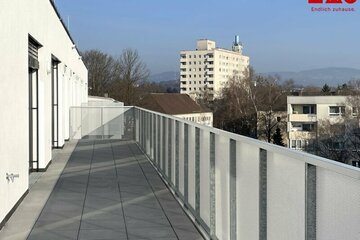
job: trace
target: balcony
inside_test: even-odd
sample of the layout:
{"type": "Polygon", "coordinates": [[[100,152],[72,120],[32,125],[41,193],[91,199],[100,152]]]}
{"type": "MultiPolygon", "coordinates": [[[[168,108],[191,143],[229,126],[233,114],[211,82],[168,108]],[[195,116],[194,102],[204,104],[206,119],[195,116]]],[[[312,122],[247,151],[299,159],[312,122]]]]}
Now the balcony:
{"type": "Polygon", "coordinates": [[[206,61],[214,61],[214,55],[212,54],[208,54],[206,57],[206,61]]]}
{"type": "Polygon", "coordinates": [[[316,122],[317,120],[317,115],[315,114],[289,114],[289,121],[292,122],[316,122]]]}
{"type": "Polygon", "coordinates": [[[46,239],[46,236],[78,236],[85,238],[99,234],[116,234],[117,239],[202,239],[200,232],[205,238],[220,239],[300,239],[337,239],[358,240],[360,216],[360,170],[354,167],[342,164],[312,155],[277,146],[170,116],[135,107],[77,107],[70,110],[71,125],[70,134],[72,141],[78,139],[79,143],[30,235],[29,239],[46,239]],[[64,203],[58,200],[68,197],[73,200],[64,203]],[[198,230],[188,223],[190,218],[198,230]],[[61,212],[64,206],[67,210],[61,212]],[[44,232],[50,235],[40,235],[44,232]]]}
{"type": "Polygon", "coordinates": [[[316,132],[299,131],[290,131],[289,134],[289,139],[316,139],[316,132]]]}
{"type": "MultiPolygon", "coordinates": [[[[174,194],[207,236],[212,236],[221,239],[263,239],[265,234],[271,239],[303,239],[317,236],[317,239],[358,239],[358,224],[360,220],[359,210],[360,169],[308,154],[295,151],[198,124],[166,115],[137,108],[127,109],[128,116],[118,119],[119,130],[106,128],[107,123],[99,126],[104,132],[101,138],[114,138],[112,132],[124,132],[123,136],[132,136],[168,185],[174,194]]],[[[87,129],[82,137],[92,137],[87,129]]],[[[96,131],[91,131],[98,137],[96,131]]]]}
{"type": "Polygon", "coordinates": [[[209,70],[205,71],[205,74],[203,75],[208,76],[213,76],[214,72],[213,70],[209,70]]]}

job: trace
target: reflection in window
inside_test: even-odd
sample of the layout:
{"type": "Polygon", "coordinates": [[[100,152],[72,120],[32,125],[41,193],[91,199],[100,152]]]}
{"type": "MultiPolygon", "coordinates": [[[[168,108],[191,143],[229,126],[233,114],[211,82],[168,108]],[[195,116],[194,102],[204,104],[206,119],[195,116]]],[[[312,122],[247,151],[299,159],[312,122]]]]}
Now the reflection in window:
{"type": "Polygon", "coordinates": [[[345,113],[345,106],[330,106],[329,109],[329,115],[332,116],[337,116],[344,115],[345,113]]]}

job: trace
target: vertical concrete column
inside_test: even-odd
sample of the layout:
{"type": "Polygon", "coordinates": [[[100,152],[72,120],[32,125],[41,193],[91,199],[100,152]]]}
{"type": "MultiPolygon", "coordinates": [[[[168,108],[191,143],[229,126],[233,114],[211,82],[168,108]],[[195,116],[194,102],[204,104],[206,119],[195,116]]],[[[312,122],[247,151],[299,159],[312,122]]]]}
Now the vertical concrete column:
{"type": "Polygon", "coordinates": [[[263,149],[260,149],[259,174],[259,239],[262,240],[266,240],[267,238],[267,151],[263,149]]]}
{"type": "Polygon", "coordinates": [[[210,233],[210,187],[211,189],[210,180],[210,134],[209,130],[201,129],[199,136],[200,147],[199,172],[199,182],[200,186],[199,201],[200,201],[199,212],[200,217],[203,222],[203,226],[206,231],[210,233]]]}
{"type": "Polygon", "coordinates": [[[184,183],[184,204],[187,205],[188,205],[188,182],[189,174],[188,170],[189,154],[188,147],[189,149],[189,128],[188,124],[185,123],[184,126],[184,179],[183,177],[184,183]]]}
{"type": "Polygon", "coordinates": [[[178,122],[179,124],[179,163],[178,174],[179,178],[178,182],[179,194],[183,201],[184,201],[185,191],[185,152],[188,153],[187,152],[187,147],[185,151],[185,127],[186,124],[182,122],[178,122]]]}
{"type": "Polygon", "coordinates": [[[210,205],[210,234],[211,238],[216,239],[216,191],[215,180],[216,182],[215,158],[216,154],[215,141],[215,135],[214,133],[210,133],[210,146],[209,150],[210,158],[210,205]]]}
{"type": "Polygon", "coordinates": [[[316,240],[316,166],[309,164],[307,164],[306,169],[306,240],[316,240]]]}
{"type": "Polygon", "coordinates": [[[201,148],[200,141],[200,130],[199,128],[195,128],[195,212],[198,217],[200,216],[200,193],[201,189],[200,180],[200,163],[201,151],[200,146],[201,148]]]}
{"type": "Polygon", "coordinates": [[[179,190],[179,172],[180,150],[180,145],[179,147],[180,141],[180,126],[179,121],[176,120],[175,123],[175,188],[178,192],[179,190]]]}
{"type": "Polygon", "coordinates": [[[229,157],[230,166],[229,164],[230,180],[230,211],[230,239],[232,240],[236,240],[237,238],[237,211],[236,202],[237,204],[236,197],[237,193],[236,189],[236,180],[237,176],[236,175],[237,171],[236,158],[236,141],[232,139],[230,139],[230,143],[229,150],[230,154],[229,157]]]}

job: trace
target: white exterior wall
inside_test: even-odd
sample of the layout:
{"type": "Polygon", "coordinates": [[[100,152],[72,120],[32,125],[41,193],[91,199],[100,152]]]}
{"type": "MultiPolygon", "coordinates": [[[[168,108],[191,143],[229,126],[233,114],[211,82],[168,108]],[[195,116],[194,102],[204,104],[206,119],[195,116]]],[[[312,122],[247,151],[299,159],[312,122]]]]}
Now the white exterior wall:
{"type": "Polygon", "coordinates": [[[211,112],[206,112],[202,113],[194,113],[186,114],[172,115],[186,120],[187,120],[191,121],[208,126],[212,127],[213,125],[213,113],[211,112]]]}
{"type": "Polygon", "coordinates": [[[66,32],[49,0],[13,0],[0,2],[0,20],[1,24],[0,33],[1,56],[0,71],[0,85],[1,93],[0,98],[1,106],[0,129],[1,135],[0,150],[0,223],[28,188],[29,164],[29,96],[28,55],[28,35],[30,35],[43,46],[39,50],[39,112],[39,168],[45,168],[52,158],[51,129],[51,73],[48,73],[51,68],[51,59],[53,55],[61,61],[59,65],[59,144],[64,145],[64,141],[69,135],[69,106],[78,105],[87,100],[87,71],[76,50],[72,48],[73,44],[66,32]],[[20,174],[13,182],[9,182],[5,179],[6,173],[20,174]]]}
{"type": "Polygon", "coordinates": [[[92,96],[88,96],[88,100],[87,102],[82,104],[82,106],[116,106],[120,107],[125,105],[123,104],[125,103],[117,101],[111,98],[102,97],[92,96]]]}
{"type": "MultiPolygon", "coordinates": [[[[194,99],[204,91],[206,86],[210,93],[214,94],[217,98],[223,86],[228,80],[230,78],[235,75],[242,77],[244,70],[249,67],[249,57],[243,55],[239,52],[218,48],[209,49],[204,50],[205,46],[198,50],[180,51],[180,93],[184,93],[189,95],[194,99]],[[209,57],[210,54],[213,57],[209,57]]],[[[207,43],[206,40],[199,40],[201,46],[207,43]]],[[[210,46],[215,46],[215,42],[211,41],[212,45],[210,46]]]]}
{"type": "Polygon", "coordinates": [[[335,123],[341,121],[341,116],[329,116],[329,106],[346,106],[348,109],[352,107],[346,105],[346,96],[289,96],[287,98],[288,124],[288,132],[289,142],[288,146],[292,148],[292,140],[305,140],[316,139],[316,132],[309,132],[297,131],[291,127],[293,123],[314,123],[316,126],[320,120],[329,119],[335,123]],[[302,114],[302,105],[316,105],[316,114],[302,114]],[[292,105],[300,105],[293,108],[292,105]]]}

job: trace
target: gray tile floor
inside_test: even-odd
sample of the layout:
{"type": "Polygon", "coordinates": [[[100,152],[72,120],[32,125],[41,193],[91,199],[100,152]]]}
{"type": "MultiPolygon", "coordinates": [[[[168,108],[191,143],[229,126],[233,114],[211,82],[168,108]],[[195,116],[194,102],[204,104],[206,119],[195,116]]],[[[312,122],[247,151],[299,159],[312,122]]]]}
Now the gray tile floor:
{"type": "Polygon", "coordinates": [[[203,239],[164,184],[152,166],[134,142],[107,140],[81,140],[74,151],[49,198],[30,234],[28,240],[84,239],[88,240],[97,239],[105,240],[116,239],[137,239],[141,240],[160,239],[182,239],[186,240],[197,239],[203,239]]]}
{"type": "Polygon", "coordinates": [[[43,172],[32,172],[31,174],[30,172],[29,179],[29,190],[35,185],[42,176],[45,173],[43,172]]]}

